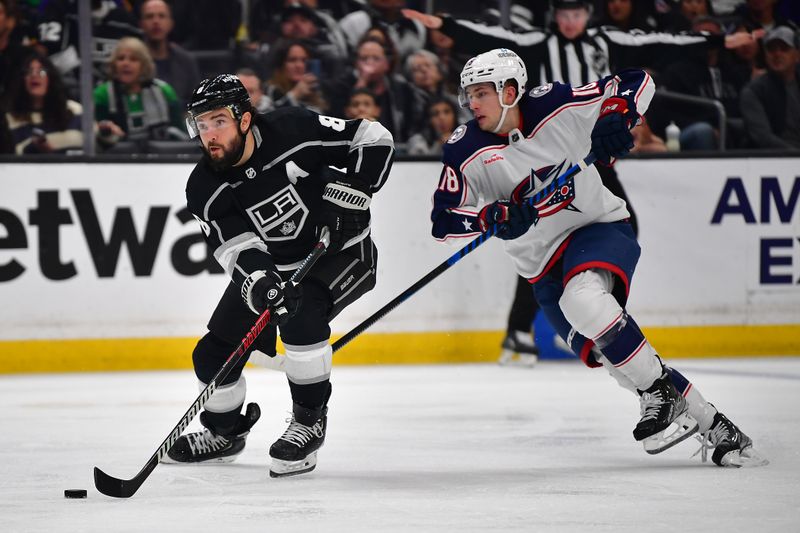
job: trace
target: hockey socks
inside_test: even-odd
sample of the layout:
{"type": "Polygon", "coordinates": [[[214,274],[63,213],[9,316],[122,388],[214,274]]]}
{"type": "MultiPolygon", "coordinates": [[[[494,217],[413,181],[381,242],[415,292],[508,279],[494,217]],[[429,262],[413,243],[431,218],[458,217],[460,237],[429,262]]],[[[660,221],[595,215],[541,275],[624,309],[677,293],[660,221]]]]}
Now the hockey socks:
{"type": "Polygon", "coordinates": [[[662,372],[661,362],[654,349],[646,339],[636,323],[628,314],[622,311],[615,321],[608,325],[594,340],[595,344],[615,369],[625,375],[638,390],[646,390],[661,376],[662,372]]]}
{"type": "Polygon", "coordinates": [[[663,368],[660,359],[633,319],[622,310],[618,319],[604,330],[595,340],[596,345],[601,349],[610,372],[620,383],[632,388],[639,394],[641,418],[632,433],[637,441],[642,441],[645,451],[650,454],[657,454],[688,438],[698,430],[698,422],[688,415],[689,406],[681,391],[690,392],[691,384],[677,372],[670,374],[669,369],[663,368]],[[679,383],[676,388],[675,381],[679,383]]]}

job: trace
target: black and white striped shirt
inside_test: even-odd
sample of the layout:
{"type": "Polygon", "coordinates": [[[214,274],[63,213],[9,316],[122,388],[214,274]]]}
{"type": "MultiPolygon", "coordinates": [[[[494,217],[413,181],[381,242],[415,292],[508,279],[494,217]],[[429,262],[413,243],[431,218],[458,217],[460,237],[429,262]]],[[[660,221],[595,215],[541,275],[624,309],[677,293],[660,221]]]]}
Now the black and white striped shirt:
{"type": "Polygon", "coordinates": [[[637,30],[625,31],[612,27],[591,28],[574,40],[568,40],[556,31],[537,29],[522,33],[515,33],[498,26],[490,26],[465,20],[443,17],[442,32],[454,39],[456,48],[463,51],[478,54],[494,48],[508,48],[514,50],[524,61],[528,70],[529,85],[533,86],[552,81],[556,81],[575,86],[582,86],[608,75],[619,68],[618,64],[623,54],[628,62],[632,59],[641,66],[650,64],[652,59],[674,47],[720,46],[724,45],[724,36],[704,33],[647,33],[637,30]]]}

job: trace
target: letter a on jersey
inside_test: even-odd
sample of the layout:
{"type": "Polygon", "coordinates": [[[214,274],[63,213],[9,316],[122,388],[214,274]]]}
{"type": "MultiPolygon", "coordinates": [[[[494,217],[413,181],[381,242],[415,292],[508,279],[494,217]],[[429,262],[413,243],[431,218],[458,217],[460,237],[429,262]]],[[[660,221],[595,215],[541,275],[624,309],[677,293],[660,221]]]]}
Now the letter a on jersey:
{"type": "Polygon", "coordinates": [[[309,173],[300,168],[294,161],[290,160],[285,164],[285,168],[286,174],[289,180],[293,185],[297,183],[297,179],[307,177],[309,173]]]}

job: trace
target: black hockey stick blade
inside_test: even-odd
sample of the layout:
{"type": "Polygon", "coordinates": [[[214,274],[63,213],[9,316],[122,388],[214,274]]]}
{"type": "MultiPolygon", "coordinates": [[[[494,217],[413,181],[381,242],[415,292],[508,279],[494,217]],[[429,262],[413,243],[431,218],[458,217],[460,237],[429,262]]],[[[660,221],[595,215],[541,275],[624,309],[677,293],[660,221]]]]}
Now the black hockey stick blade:
{"type": "Polygon", "coordinates": [[[139,474],[130,480],[123,480],[110,476],[97,467],[94,467],[94,475],[95,485],[98,491],[105,495],[117,498],[129,498],[134,494],[156,466],[158,463],[158,458],[151,458],[139,474]]]}
{"type": "MultiPolygon", "coordinates": [[[[217,373],[197,398],[170,433],[136,476],[130,479],[119,479],[109,475],[98,468],[94,467],[94,475],[95,485],[98,491],[105,495],[118,498],[128,498],[134,495],[156,467],[160,461],[212,395],[218,384],[222,382],[232,369],[240,360],[259,334],[266,326],[270,318],[270,310],[266,309],[258,318],[255,323],[236,349],[228,358],[217,373]]],[[[326,227],[321,232],[319,241],[292,276],[289,281],[297,283],[305,276],[315,263],[325,252],[330,242],[329,233],[326,227]]]]}

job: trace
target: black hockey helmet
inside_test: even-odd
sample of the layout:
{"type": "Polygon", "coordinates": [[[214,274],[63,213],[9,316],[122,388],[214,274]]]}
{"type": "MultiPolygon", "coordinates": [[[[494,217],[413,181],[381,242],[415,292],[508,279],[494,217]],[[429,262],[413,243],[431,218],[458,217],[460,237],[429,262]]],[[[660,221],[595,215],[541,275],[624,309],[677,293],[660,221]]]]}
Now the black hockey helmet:
{"type": "Polygon", "coordinates": [[[248,92],[238,77],[232,74],[222,74],[215,77],[206,79],[199,83],[193,92],[190,101],[187,105],[187,127],[190,137],[194,138],[199,134],[195,122],[196,117],[214,109],[223,108],[228,108],[237,122],[241,119],[245,112],[254,112],[248,92]]]}

